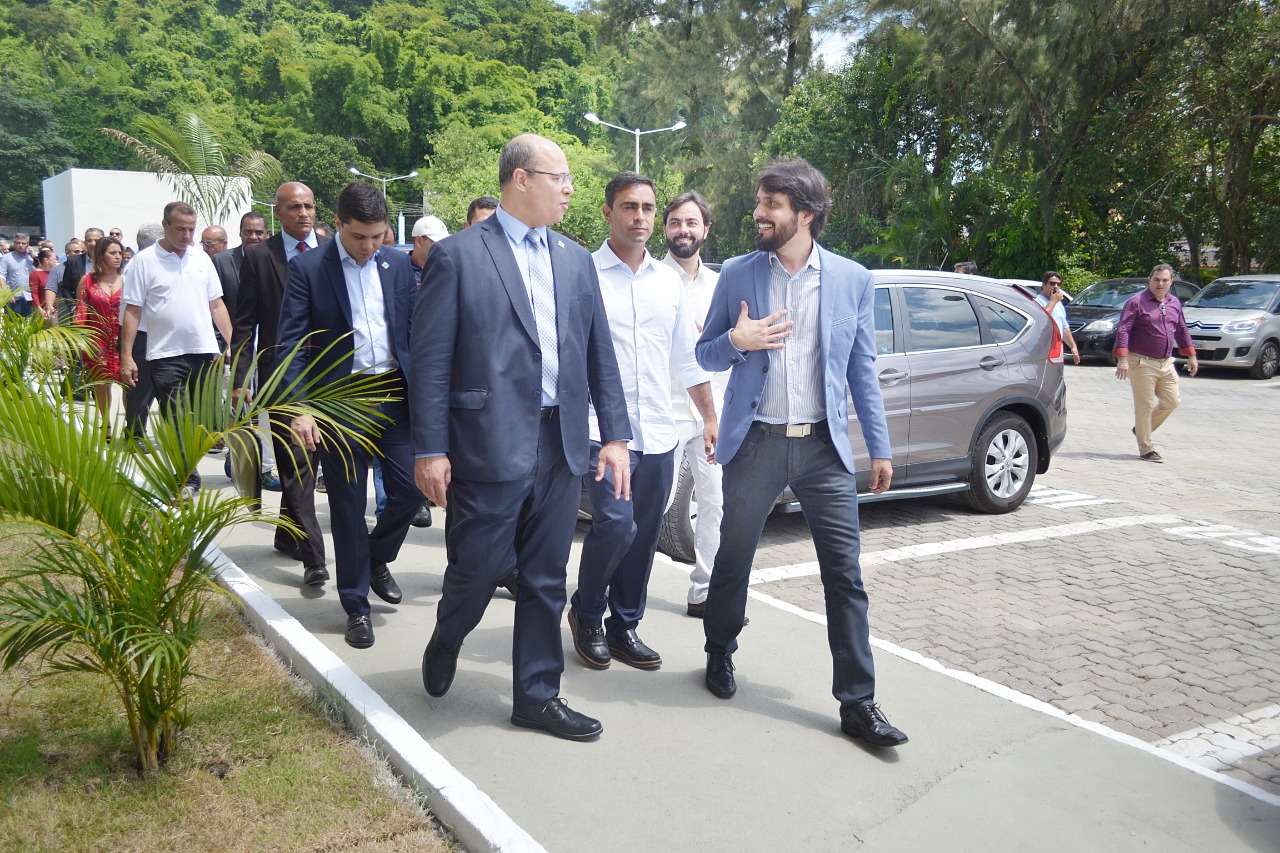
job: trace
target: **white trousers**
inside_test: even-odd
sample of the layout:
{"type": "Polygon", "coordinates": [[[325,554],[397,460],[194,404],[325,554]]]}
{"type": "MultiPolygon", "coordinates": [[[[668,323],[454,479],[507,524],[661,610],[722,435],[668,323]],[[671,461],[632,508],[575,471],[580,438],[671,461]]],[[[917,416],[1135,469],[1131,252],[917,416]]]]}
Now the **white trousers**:
{"type": "MultiPolygon", "coordinates": [[[[712,568],[719,547],[721,518],[723,514],[722,467],[707,462],[702,438],[703,426],[701,421],[676,421],[679,438],[674,476],[678,479],[681,468],[679,460],[681,452],[688,460],[693,473],[697,515],[694,519],[695,545],[695,565],[690,575],[691,583],[688,593],[689,603],[703,603],[707,597],[712,568]]],[[[676,493],[673,482],[668,508],[676,493]]]]}

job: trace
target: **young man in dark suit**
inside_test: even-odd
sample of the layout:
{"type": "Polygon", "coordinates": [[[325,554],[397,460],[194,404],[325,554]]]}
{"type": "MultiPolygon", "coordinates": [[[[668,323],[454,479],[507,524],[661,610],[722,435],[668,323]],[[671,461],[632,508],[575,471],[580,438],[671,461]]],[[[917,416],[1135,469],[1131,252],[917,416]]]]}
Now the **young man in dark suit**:
{"type": "Polygon", "coordinates": [[[280,310],[278,345],[286,353],[305,340],[308,346],[283,368],[285,384],[341,383],[355,376],[380,375],[391,401],[381,404],[381,433],[370,437],[379,450],[388,501],[372,532],[365,521],[370,453],[353,443],[331,440],[322,444],[315,420],[308,414],[294,418],[290,426],[297,441],[310,451],[317,451],[326,473],[339,598],[347,616],[345,642],[356,648],[367,648],[375,643],[368,594],[370,588],[383,600],[397,605],[403,596],[387,565],[396,559],[412,519],[424,500],[414,483],[408,397],[404,369],[409,363],[409,321],[416,288],[407,254],[381,248],[387,214],[386,198],[371,184],[353,182],[345,187],[337,199],[338,236],[317,251],[303,254],[290,263],[280,310]]]}
{"type": "MultiPolygon", "coordinates": [[[[276,346],[281,304],[289,261],[322,244],[313,228],[316,214],[314,196],[309,187],[299,182],[283,183],[276,192],[276,212],[283,230],[264,241],[245,247],[234,308],[231,349],[233,356],[232,392],[236,401],[249,392],[251,384],[250,369],[256,350],[258,356],[257,385],[260,389],[275,372],[282,350],[276,346]]],[[[317,587],[329,580],[324,542],[315,511],[315,455],[293,442],[283,424],[272,426],[272,442],[282,487],[281,515],[294,523],[303,533],[301,539],[283,528],[276,528],[274,548],[303,563],[303,584],[317,587]]]]}
{"type": "Polygon", "coordinates": [[[564,660],[559,626],[566,601],[566,568],[574,531],[582,475],[589,468],[588,394],[596,409],[602,443],[595,478],[612,475],[615,495],[629,495],[628,416],[596,272],[588,252],[547,228],[563,219],[574,185],[563,150],[545,138],[523,134],[507,144],[499,158],[500,205],[495,215],[436,244],[428,257],[414,315],[411,371],[416,482],[432,501],[448,510],[446,541],[448,557],[436,627],[423,657],[424,687],[438,698],[450,689],[463,640],[479,622],[499,580],[518,570],[513,645],[514,723],[575,741],[599,736],[601,723],[571,709],[558,695],[564,660]]]}

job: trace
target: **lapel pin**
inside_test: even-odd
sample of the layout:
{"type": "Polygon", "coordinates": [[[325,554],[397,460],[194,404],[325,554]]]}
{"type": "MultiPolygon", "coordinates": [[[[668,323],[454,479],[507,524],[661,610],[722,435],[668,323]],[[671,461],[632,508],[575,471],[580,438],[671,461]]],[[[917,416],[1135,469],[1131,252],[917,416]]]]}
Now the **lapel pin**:
{"type": "Polygon", "coordinates": [[[564,244],[561,240],[557,240],[557,246],[560,248],[564,248],[564,244]]]}
{"type": "Polygon", "coordinates": [[[385,269],[389,269],[389,265],[387,262],[383,261],[381,264],[382,269],[387,270],[385,269]]]}

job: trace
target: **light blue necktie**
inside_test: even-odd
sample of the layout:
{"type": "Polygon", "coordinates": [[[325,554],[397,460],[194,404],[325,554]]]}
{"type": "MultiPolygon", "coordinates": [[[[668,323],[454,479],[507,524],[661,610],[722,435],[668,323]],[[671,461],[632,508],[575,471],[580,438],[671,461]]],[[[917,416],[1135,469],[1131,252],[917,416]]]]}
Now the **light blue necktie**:
{"type": "Polygon", "coordinates": [[[531,229],[527,232],[526,239],[529,245],[528,262],[528,271],[534,316],[542,358],[542,392],[545,399],[555,400],[557,396],[558,362],[558,343],[554,284],[548,253],[538,232],[531,229]]]}

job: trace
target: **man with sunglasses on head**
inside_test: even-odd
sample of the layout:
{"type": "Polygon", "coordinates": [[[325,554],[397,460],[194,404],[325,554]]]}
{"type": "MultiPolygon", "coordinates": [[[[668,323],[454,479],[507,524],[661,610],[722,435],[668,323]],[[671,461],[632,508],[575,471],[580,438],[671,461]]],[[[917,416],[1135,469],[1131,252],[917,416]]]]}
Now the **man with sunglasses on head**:
{"type": "Polygon", "coordinates": [[[1117,328],[1114,355],[1117,360],[1116,376],[1118,380],[1130,379],[1134,403],[1135,425],[1132,431],[1137,440],[1140,458],[1146,461],[1160,463],[1164,461],[1152,442],[1152,435],[1167,419],[1180,402],[1176,365],[1171,353],[1175,347],[1187,360],[1188,375],[1195,376],[1198,371],[1198,361],[1179,299],[1172,292],[1173,270],[1169,264],[1159,264],[1151,270],[1148,287],[1125,301],[1117,328]]]}

